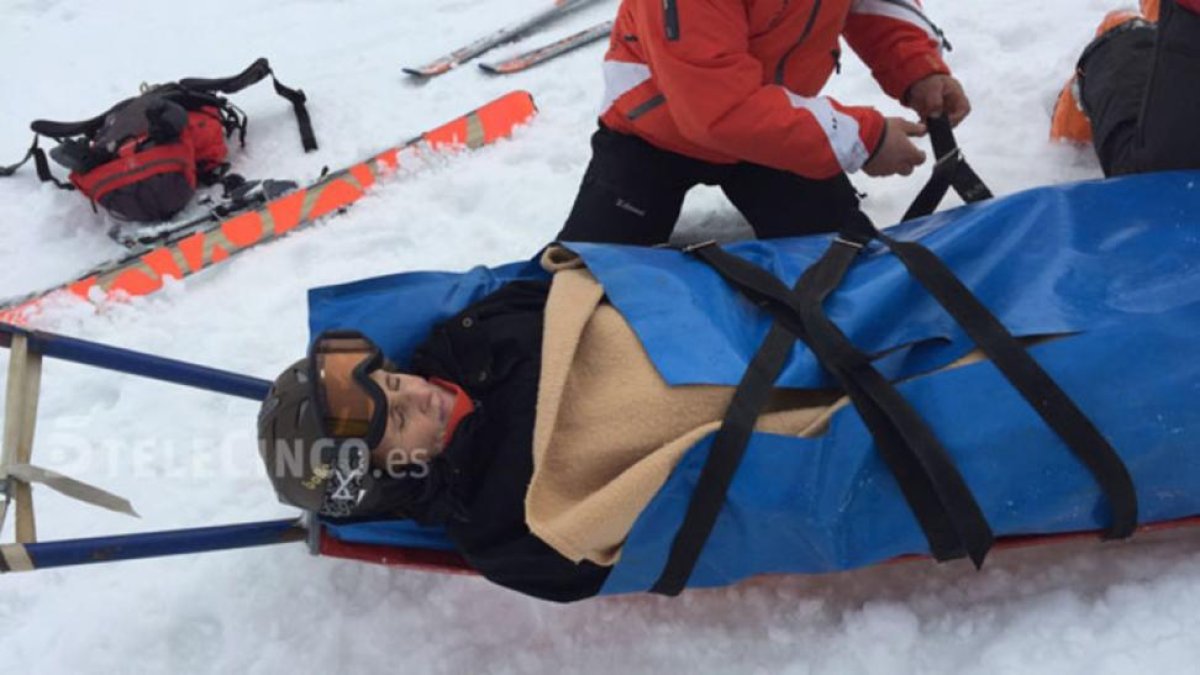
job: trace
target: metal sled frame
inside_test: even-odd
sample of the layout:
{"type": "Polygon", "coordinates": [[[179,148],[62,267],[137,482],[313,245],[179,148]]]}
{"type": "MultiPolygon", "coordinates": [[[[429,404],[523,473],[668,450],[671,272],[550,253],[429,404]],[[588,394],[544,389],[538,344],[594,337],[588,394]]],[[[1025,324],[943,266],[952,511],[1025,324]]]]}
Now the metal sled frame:
{"type": "Polygon", "coordinates": [[[5,405],[3,452],[0,456],[0,534],[10,509],[16,522],[15,543],[0,544],[0,573],[260,546],[305,541],[313,554],[447,572],[473,572],[458,555],[441,551],[357,545],[339,541],[328,535],[314,514],[306,513],[298,518],[114,536],[46,542],[37,541],[32,482],[41,482],[83,502],[116,498],[84,484],[35,467],[31,463],[43,356],[262,402],[271,384],[261,379],[64,336],[24,329],[0,322],[0,347],[10,349],[5,405]],[[33,480],[49,474],[51,480],[33,480]]]}

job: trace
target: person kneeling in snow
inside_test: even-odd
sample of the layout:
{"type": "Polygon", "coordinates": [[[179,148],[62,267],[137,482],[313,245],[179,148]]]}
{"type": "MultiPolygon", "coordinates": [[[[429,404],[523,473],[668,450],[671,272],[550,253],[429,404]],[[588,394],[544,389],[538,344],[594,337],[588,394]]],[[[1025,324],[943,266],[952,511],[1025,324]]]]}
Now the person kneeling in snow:
{"type": "Polygon", "coordinates": [[[1200,113],[1200,0],[1164,0],[1141,0],[1141,12],[1121,10],[1108,13],[1077,63],[1076,74],[1061,92],[1053,115],[1051,138],[1093,144],[1106,176],[1167,170],[1200,168],[1200,134],[1195,132],[1200,113]]]}
{"type": "Polygon", "coordinates": [[[955,125],[970,113],[970,100],[941,57],[949,43],[915,0],[622,0],[604,63],[605,92],[598,130],[592,137],[592,156],[571,211],[556,240],[654,245],[669,240],[688,191],[698,184],[719,186],[761,239],[835,231],[860,200],[847,175],[861,170],[871,176],[910,175],[926,158],[909,138],[925,134],[925,125],[897,117],[887,117],[869,106],[848,106],[820,93],[840,65],[842,37],[864,61],[886,94],[915,111],[921,119],[946,115],[955,125]]]}

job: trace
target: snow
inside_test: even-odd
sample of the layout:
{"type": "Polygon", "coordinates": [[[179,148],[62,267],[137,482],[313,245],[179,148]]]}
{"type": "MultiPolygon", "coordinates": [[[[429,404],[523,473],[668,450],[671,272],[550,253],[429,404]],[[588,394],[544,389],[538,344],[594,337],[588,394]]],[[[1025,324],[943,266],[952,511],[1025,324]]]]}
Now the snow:
{"type": "MultiPolygon", "coordinates": [[[[1106,545],[1091,541],[995,554],[981,573],[966,565],[911,562],[819,578],[765,578],[722,590],[691,592],[675,600],[648,596],[601,599],[564,607],[531,600],[475,579],[397,570],[308,556],[299,545],[0,576],[0,652],[7,667],[39,672],[540,672],[1039,673],[1192,672],[1200,654],[1200,538],[1184,529],[1106,545]]],[[[345,166],[516,87],[534,92],[542,114],[510,142],[386,182],[346,214],[138,301],[93,310],[79,303],[57,307],[39,320],[42,328],[269,378],[302,353],[305,337],[304,291],[312,286],[411,269],[456,269],[526,258],[558,231],[589,156],[588,139],[602,90],[597,45],[518,76],[492,78],[470,65],[421,86],[404,79],[399,67],[424,63],[500,23],[540,8],[539,0],[213,0],[203,3],[1,1],[0,60],[6,63],[0,107],[0,157],[6,163],[25,152],[29,119],[86,119],[146,82],[237,73],[257,56],[268,56],[282,82],[307,91],[321,151],[303,155],[289,106],[264,84],[235,97],[252,118],[248,146],[236,156],[237,170],[248,176],[312,180],[325,167],[345,166]]],[[[291,517],[296,512],[277,503],[260,470],[253,440],[255,404],[51,361],[45,371],[35,462],[128,496],[143,514],[140,521],[81,506],[37,489],[39,536],[45,540],[291,517]]],[[[956,47],[949,57],[976,107],[958,135],[973,165],[998,193],[1100,175],[1088,151],[1045,142],[1053,98],[1109,0],[966,2],[927,0],[926,7],[956,47]]],[[[36,183],[29,168],[0,184],[0,297],[53,283],[119,251],[103,235],[105,224],[82,199],[36,183]]],[[[748,230],[717,190],[697,189],[687,200],[680,239],[745,236],[748,230]]],[[[919,186],[919,180],[855,178],[877,223],[895,222],[919,186]]],[[[849,57],[829,89],[844,102],[900,109],[883,99],[862,64],[849,57]]],[[[581,11],[536,39],[563,36],[612,15],[615,0],[581,11]]],[[[527,42],[497,50],[499,57],[529,47],[527,42]]]]}

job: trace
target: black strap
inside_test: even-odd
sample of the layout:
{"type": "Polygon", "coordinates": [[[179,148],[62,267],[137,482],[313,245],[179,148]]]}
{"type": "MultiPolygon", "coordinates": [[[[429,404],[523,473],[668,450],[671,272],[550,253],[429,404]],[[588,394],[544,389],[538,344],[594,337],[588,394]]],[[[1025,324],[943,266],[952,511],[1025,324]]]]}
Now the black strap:
{"type": "Polygon", "coordinates": [[[177,83],[185,88],[202,91],[230,94],[236,93],[263,80],[272,73],[268,60],[260,57],[240,73],[232,76],[220,78],[182,78],[177,83]]]}
{"type": "Polygon", "coordinates": [[[772,325],[737,387],[722,424],[715,436],[683,521],[673,540],[667,563],[650,592],[672,596],[677,595],[685,588],[725,501],[725,496],[744,454],[758,418],[766,403],[796,339],[793,333],[777,322],[772,325]]]}
{"type": "Polygon", "coordinates": [[[12,175],[22,166],[33,158],[37,175],[40,181],[52,183],[61,189],[69,191],[75,190],[74,185],[58,180],[51,172],[45,152],[39,146],[36,134],[31,146],[24,157],[18,162],[12,165],[0,167],[0,177],[7,177],[12,175]]]}
{"type": "Polygon", "coordinates": [[[106,117],[111,110],[88,120],[73,122],[66,122],[46,120],[34,120],[30,126],[32,131],[37,134],[58,140],[76,136],[91,136],[103,126],[106,117]]]}
{"type": "Polygon", "coordinates": [[[7,177],[13,175],[19,168],[25,164],[34,156],[35,152],[41,152],[37,145],[37,138],[35,135],[32,147],[26,152],[22,159],[15,163],[7,166],[0,166],[0,177],[7,177]]]}
{"type": "Polygon", "coordinates": [[[302,90],[290,88],[280,83],[274,74],[266,58],[259,58],[242,72],[234,76],[223,78],[184,78],[179,81],[179,85],[188,89],[211,92],[219,92],[229,94],[235,93],[262,80],[269,75],[272,80],[275,92],[292,104],[299,128],[303,146],[306,152],[318,149],[309,114],[306,108],[306,97],[302,90]]]}
{"type": "Polygon", "coordinates": [[[239,108],[227,100],[222,99],[218,106],[219,112],[219,119],[225,131],[226,137],[230,137],[236,132],[238,135],[239,146],[244,147],[248,126],[248,116],[239,108]]]}
{"type": "Polygon", "coordinates": [[[302,90],[289,88],[283,85],[272,76],[273,83],[276,93],[288,100],[292,105],[299,127],[303,146],[306,152],[314,151],[318,149],[309,114],[305,106],[306,98],[302,90]]]}
{"type": "MultiPolygon", "coordinates": [[[[872,364],[870,357],[859,350],[824,312],[823,303],[839,285],[868,238],[847,232],[835,240],[823,257],[802,275],[798,302],[802,319],[809,335],[811,347],[824,367],[834,374],[847,392],[875,440],[882,458],[889,467],[924,533],[936,560],[949,560],[966,555],[980,567],[995,538],[985,516],[947,451],[917,411],[872,364]]],[[[858,217],[865,222],[866,216],[859,212],[858,217]]]]}
{"type": "Polygon", "coordinates": [[[1138,522],[1138,506],[1135,486],[1129,471],[1117,452],[1089,418],[1004,326],[932,251],[917,243],[897,241],[881,233],[877,237],[888,246],[910,273],[964,329],[978,347],[1081,462],[1086,466],[1101,488],[1112,512],[1112,520],[1104,535],[1110,539],[1127,538],[1133,534],[1138,522]]]}
{"type": "MultiPolygon", "coordinates": [[[[819,305],[836,288],[866,239],[837,239],[824,256],[801,277],[794,294],[766,270],[713,246],[697,249],[693,252],[742,292],[803,338],[823,366],[838,379],[860,412],[909,503],[937,559],[946,560],[968,555],[980,565],[994,538],[984,516],[946,452],[917,413],[859,350],[826,318],[819,305]]],[[[706,539],[710,531],[685,533],[688,527],[687,520],[679,535],[706,539]]],[[[725,500],[723,493],[704,497],[720,505],[725,500]]]]}
{"type": "Polygon", "coordinates": [[[1096,427],[1021,344],[936,255],[918,243],[897,241],[877,231],[864,214],[854,213],[823,257],[803,274],[792,292],[770,273],[713,245],[690,249],[731,284],[774,317],[775,322],[735,392],[734,402],[716,436],[663,571],[651,591],[673,596],[685,587],[724,504],[726,495],[756,422],[794,341],[787,334],[803,340],[848,393],[923,530],[935,558],[942,560],[968,555],[979,566],[993,543],[993,534],[980,507],[940,442],[914,409],[826,315],[822,304],[841,282],[859,252],[871,239],[880,239],[960,325],[997,368],[1091,472],[1112,510],[1112,522],[1105,532],[1105,538],[1128,538],[1138,524],[1136,489],[1124,462],[1096,427]]]}
{"type": "Polygon", "coordinates": [[[1137,527],[1138,509],[1135,485],[1127,468],[1117,452],[1095,425],[1030,354],[1025,347],[934,253],[919,243],[898,241],[875,229],[867,218],[848,218],[843,236],[879,239],[893,252],[911,274],[955,320],[1008,381],[1088,469],[1100,487],[1112,512],[1112,521],[1105,531],[1105,538],[1117,539],[1129,537],[1137,527]]]}
{"type": "Polygon", "coordinates": [[[901,219],[905,221],[933,214],[952,186],[965,202],[970,203],[992,198],[993,194],[966,161],[955,139],[949,119],[943,117],[927,119],[927,123],[936,159],[932,175],[901,219]]]}

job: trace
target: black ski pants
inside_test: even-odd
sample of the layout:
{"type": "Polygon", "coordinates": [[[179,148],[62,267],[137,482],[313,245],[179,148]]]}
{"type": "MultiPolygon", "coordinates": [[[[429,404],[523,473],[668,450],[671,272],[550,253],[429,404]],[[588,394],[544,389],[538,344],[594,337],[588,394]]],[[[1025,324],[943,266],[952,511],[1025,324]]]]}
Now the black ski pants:
{"type": "Polygon", "coordinates": [[[810,180],[788,172],[750,163],[713,164],[657,148],[637,137],[615,132],[603,126],[592,137],[593,154],[572,210],[557,240],[652,245],[667,242],[674,228],[687,192],[698,184],[719,186],[761,239],[837,231],[846,211],[858,208],[858,195],[845,174],[826,180],[810,180]]]}
{"type": "Polygon", "coordinates": [[[1152,171],[1200,168],[1200,16],[1178,8],[1172,0],[1163,0],[1159,24],[1139,22],[1122,26],[1098,38],[1085,51],[1078,64],[1080,100],[1093,126],[1095,147],[1105,174],[1109,176],[1152,171]]]}

